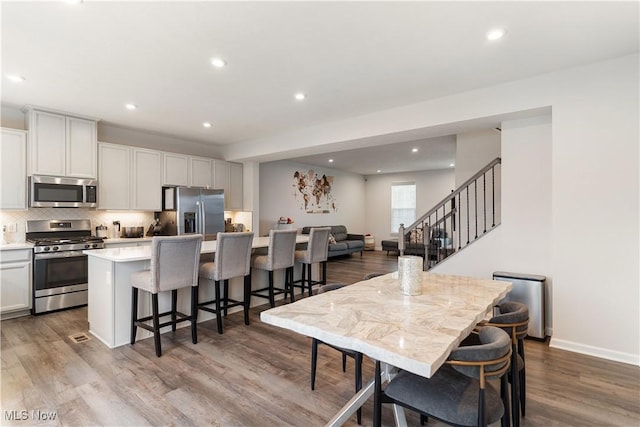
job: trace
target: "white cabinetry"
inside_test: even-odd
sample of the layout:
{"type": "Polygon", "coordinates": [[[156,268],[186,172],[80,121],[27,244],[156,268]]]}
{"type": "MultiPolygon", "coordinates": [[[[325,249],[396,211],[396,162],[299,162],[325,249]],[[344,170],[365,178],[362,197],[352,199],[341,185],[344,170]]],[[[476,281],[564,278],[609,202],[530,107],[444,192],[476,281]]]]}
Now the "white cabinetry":
{"type": "Polygon", "coordinates": [[[189,185],[193,187],[212,188],[212,167],[213,163],[211,159],[198,157],[190,157],[190,181],[189,185]]]}
{"type": "Polygon", "coordinates": [[[180,154],[164,152],[163,185],[188,186],[189,184],[189,156],[180,154]]]}
{"type": "Polygon", "coordinates": [[[68,116],[61,114],[32,109],[27,111],[27,124],[29,135],[29,175],[42,175],[63,176],[83,178],[97,178],[97,124],[95,120],[77,117],[68,116]]]}
{"type": "Polygon", "coordinates": [[[99,209],[128,209],[157,211],[161,209],[162,167],[162,152],[151,150],[101,142],[99,146],[99,194],[98,205],[99,209]]]}
{"type": "Polygon", "coordinates": [[[2,128],[0,140],[0,209],[27,209],[26,190],[26,181],[27,177],[26,166],[27,140],[25,131],[2,128]]]}
{"type": "Polygon", "coordinates": [[[133,192],[131,203],[131,209],[157,211],[161,210],[162,182],[162,153],[158,151],[136,148],[132,148],[132,169],[131,167],[133,192]]]}
{"type": "Polygon", "coordinates": [[[214,163],[214,188],[219,189],[223,189],[225,194],[225,210],[242,210],[243,204],[243,165],[241,164],[215,160],[214,163]]]}
{"type": "Polygon", "coordinates": [[[31,259],[32,249],[16,249],[14,250],[0,250],[0,299],[1,303],[0,310],[3,319],[28,314],[31,307],[31,259]]]}
{"type": "Polygon", "coordinates": [[[106,143],[98,143],[99,168],[98,169],[98,192],[99,190],[98,205],[98,209],[129,209],[130,201],[130,147],[106,143]]]}

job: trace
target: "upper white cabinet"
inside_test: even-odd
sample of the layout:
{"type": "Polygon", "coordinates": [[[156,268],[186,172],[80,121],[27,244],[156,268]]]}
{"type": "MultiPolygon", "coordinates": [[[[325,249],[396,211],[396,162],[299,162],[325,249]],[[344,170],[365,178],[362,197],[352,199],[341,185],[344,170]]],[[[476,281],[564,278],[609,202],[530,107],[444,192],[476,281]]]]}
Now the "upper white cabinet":
{"type": "Polygon", "coordinates": [[[0,142],[0,209],[27,209],[26,191],[27,163],[26,155],[27,151],[27,135],[25,131],[2,128],[0,142]]]}
{"type": "Polygon", "coordinates": [[[98,184],[99,192],[98,209],[128,209],[157,211],[161,209],[162,179],[162,152],[146,149],[99,142],[99,173],[98,184]]]}
{"type": "Polygon", "coordinates": [[[29,135],[29,175],[42,175],[63,176],[83,178],[97,178],[97,122],[93,120],[34,109],[29,109],[26,114],[27,124],[29,135]]]}
{"type": "Polygon", "coordinates": [[[242,210],[243,206],[243,164],[214,160],[214,188],[224,190],[225,198],[225,210],[242,210]]]}
{"type": "Polygon", "coordinates": [[[243,165],[236,163],[229,163],[229,186],[228,197],[226,197],[226,201],[227,209],[239,210],[243,210],[243,165]]]}
{"type": "Polygon", "coordinates": [[[164,157],[163,180],[163,185],[185,186],[189,186],[189,156],[180,154],[164,152],[164,157]]]}
{"type": "Polygon", "coordinates": [[[138,210],[148,210],[157,211],[161,210],[162,182],[162,153],[158,151],[138,148],[132,148],[132,169],[131,167],[133,192],[131,203],[131,208],[138,210]]]}
{"type": "Polygon", "coordinates": [[[212,188],[212,176],[213,178],[212,169],[213,163],[211,159],[207,158],[195,157],[191,156],[190,159],[190,182],[188,186],[206,188],[212,188]]]}
{"type": "Polygon", "coordinates": [[[129,209],[130,205],[130,147],[119,145],[99,142],[98,147],[99,166],[98,183],[98,209],[129,209]]]}

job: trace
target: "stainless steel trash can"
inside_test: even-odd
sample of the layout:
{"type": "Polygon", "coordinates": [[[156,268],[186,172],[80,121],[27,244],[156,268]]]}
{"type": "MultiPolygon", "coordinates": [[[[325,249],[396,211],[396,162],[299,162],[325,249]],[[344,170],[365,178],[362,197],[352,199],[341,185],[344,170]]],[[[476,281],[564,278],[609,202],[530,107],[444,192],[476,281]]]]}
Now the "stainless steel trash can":
{"type": "Polygon", "coordinates": [[[528,305],[530,319],[528,331],[528,336],[543,340],[546,339],[545,318],[545,276],[506,272],[498,271],[493,273],[493,279],[511,282],[514,285],[512,289],[502,301],[510,301],[519,302],[528,305]]]}

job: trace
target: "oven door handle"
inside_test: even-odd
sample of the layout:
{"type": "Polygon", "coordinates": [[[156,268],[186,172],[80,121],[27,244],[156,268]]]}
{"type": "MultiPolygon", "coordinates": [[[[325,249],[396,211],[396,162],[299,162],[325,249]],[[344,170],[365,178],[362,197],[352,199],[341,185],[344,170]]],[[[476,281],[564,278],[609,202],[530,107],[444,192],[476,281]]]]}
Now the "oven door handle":
{"type": "Polygon", "coordinates": [[[86,256],[82,251],[65,251],[61,252],[57,252],[41,253],[34,254],[34,260],[44,259],[63,258],[77,257],[86,256]]]}

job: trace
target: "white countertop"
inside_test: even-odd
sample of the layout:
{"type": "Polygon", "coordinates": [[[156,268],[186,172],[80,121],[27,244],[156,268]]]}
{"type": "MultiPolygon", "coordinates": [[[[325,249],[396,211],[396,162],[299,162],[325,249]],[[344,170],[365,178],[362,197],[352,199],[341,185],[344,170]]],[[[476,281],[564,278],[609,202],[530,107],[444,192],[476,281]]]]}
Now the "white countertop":
{"type": "Polygon", "coordinates": [[[12,243],[1,243],[0,246],[0,251],[7,250],[27,249],[31,249],[33,248],[33,244],[28,242],[16,242],[12,243]]]}
{"type": "Polygon", "coordinates": [[[153,237],[144,237],[140,238],[105,238],[104,241],[105,245],[107,245],[117,243],[129,243],[134,244],[138,242],[142,242],[151,241],[153,237]]]}
{"type": "MultiPolygon", "coordinates": [[[[151,245],[145,246],[136,246],[132,247],[110,248],[89,250],[82,252],[89,256],[103,259],[115,262],[130,262],[147,260],[151,260],[151,245]]],[[[201,254],[212,253],[216,253],[217,241],[205,241],[202,243],[201,254]]],[[[269,237],[254,237],[252,245],[252,249],[261,248],[266,248],[269,244],[269,237]]],[[[306,243],[308,240],[308,235],[298,235],[296,239],[296,243],[306,243]]],[[[122,240],[137,240],[135,239],[119,239],[122,240]]]]}

